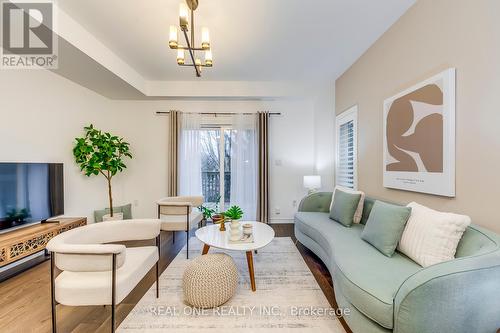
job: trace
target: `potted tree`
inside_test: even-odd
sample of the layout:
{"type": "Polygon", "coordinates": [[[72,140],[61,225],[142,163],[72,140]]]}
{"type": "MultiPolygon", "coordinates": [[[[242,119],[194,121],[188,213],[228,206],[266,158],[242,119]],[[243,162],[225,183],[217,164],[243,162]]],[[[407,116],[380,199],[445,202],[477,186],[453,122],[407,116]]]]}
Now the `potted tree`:
{"type": "Polygon", "coordinates": [[[112,179],[118,172],[122,172],[126,167],[124,160],[126,158],[132,158],[129,148],[130,144],[125,142],[123,138],[103,132],[97,129],[92,124],[83,128],[85,131],[85,136],[80,138],[75,138],[76,142],[73,151],[76,163],[79,165],[82,172],[89,177],[100,174],[105,177],[108,187],[108,192],[110,219],[122,219],[114,217],[113,210],[112,187],[112,179]]]}

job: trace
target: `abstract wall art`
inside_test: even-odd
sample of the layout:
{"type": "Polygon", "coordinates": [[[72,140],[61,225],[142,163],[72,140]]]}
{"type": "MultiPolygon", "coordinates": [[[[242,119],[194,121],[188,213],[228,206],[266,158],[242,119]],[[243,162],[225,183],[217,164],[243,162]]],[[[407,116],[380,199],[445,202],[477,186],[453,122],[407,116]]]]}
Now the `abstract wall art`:
{"type": "Polygon", "coordinates": [[[383,141],[384,145],[383,162],[383,183],[384,187],[439,195],[451,197],[455,197],[455,69],[451,68],[392,97],[385,100],[383,107],[383,141]]]}

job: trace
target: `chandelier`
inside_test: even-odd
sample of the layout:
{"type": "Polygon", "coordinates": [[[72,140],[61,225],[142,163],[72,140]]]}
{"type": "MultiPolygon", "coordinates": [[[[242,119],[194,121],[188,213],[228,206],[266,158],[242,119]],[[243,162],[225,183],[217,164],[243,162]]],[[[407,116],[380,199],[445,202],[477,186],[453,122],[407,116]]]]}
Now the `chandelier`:
{"type": "Polygon", "coordinates": [[[186,45],[180,45],[178,41],[178,28],[175,26],[170,26],[169,43],[169,47],[172,49],[177,50],[177,64],[180,66],[194,67],[197,77],[201,77],[201,67],[213,67],[212,54],[210,44],[209,32],[208,28],[203,27],[201,31],[201,47],[195,47],[195,39],[194,12],[198,6],[198,0],[186,0],[186,3],[182,2],[180,5],[179,16],[180,23],[179,24],[181,32],[184,36],[186,45]],[[204,63],[201,59],[197,57],[197,51],[204,52],[204,63]],[[191,62],[186,62],[185,57],[185,51],[187,51],[191,62]],[[189,24],[189,18],[191,22],[189,24]]]}

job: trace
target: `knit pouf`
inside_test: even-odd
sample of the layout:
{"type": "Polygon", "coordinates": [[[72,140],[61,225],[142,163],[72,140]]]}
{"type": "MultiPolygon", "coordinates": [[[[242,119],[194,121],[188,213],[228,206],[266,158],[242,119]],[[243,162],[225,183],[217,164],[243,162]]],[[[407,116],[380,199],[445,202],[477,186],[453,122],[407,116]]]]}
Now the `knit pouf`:
{"type": "Polygon", "coordinates": [[[233,260],[229,255],[223,254],[207,254],[196,258],[191,261],[186,268],[183,277],[183,288],[185,301],[191,305],[198,308],[211,308],[219,306],[227,302],[235,293],[239,280],[237,268],[233,260]]]}

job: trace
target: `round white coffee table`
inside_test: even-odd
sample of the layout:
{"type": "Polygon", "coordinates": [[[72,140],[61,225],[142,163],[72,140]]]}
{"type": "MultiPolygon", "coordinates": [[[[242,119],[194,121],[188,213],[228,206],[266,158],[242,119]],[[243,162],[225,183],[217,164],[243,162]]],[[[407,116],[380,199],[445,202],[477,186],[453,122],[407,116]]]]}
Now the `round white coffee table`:
{"type": "Polygon", "coordinates": [[[273,229],[268,225],[264,223],[258,222],[241,221],[241,225],[249,223],[253,225],[253,237],[254,241],[251,243],[232,243],[229,241],[230,231],[230,224],[226,222],[226,231],[219,231],[219,225],[209,225],[201,228],[196,231],[195,235],[204,245],[202,255],[207,254],[210,247],[231,251],[242,251],[246,252],[247,261],[249,272],[252,291],[256,291],[253,261],[253,251],[261,248],[269,244],[273,240],[275,233],[273,229]]]}

